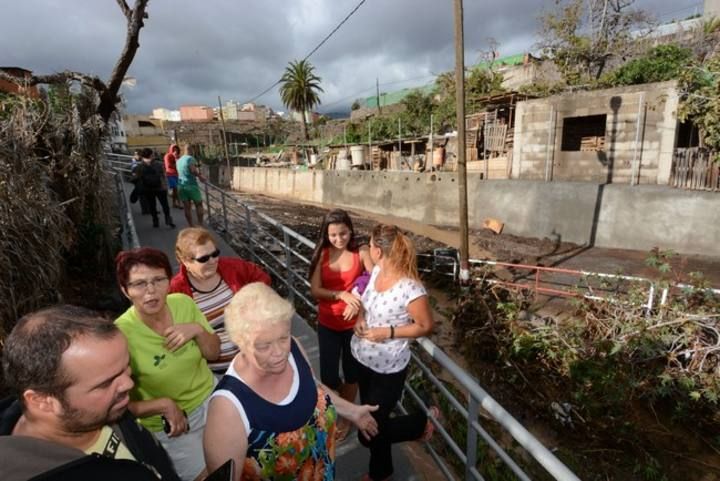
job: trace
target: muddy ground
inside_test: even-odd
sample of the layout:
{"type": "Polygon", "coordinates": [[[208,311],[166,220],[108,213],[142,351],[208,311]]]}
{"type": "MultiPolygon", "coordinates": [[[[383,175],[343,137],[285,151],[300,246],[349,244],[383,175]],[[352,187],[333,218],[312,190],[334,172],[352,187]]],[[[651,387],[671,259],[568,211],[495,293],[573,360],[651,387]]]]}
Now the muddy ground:
{"type": "MultiPolygon", "coordinates": [[[[656,279],[658,273],[644,263],[649,252],[641,251],[588,247],[547,238],[541,239],[502,234],[498,235],[486,229],[470,229],[470,258],[491,259],[498,261],[614,274],[619,273],[656,279]]],[[[427,253],[436,248],[459,247],[458,228],[425,225],[410,220],[377,215],[354,208],[351,212],[356,232],[363,239],[367,240],[372,227],[378,222],[395,223],[409,233],[415,243],[418,253],[427,253]]],[[[242,201],[246,202],[313,241],[317,241],[319,226],[328,208],[283,200],[261,195],[235,192],[235,196],[242,201]]],[[[720,258],[678,255],[672,261],[674,267],[686,278],[690,272],[702,272],[714,287],[720,287],[720,258]]]]}
{"type": "MultiPolygon", "coordinates": [[[[678,480],[691,473],[691,478],[706,481],[720,480],[720,469],[714,449],[698,442],[693,433],[684,431],[682,426],[667,427],[658,420],[644,417],[646,406],[638,406],[628,414],[628,421],[649,431],[643,435],[654,445],[664,446],[670,438],[680,453],[672,456],[658,471],[643,475],[636,470],[647,467],[645,461],[617,448],[616,439],[581,439],[555,426],[550,409],[550,399],[544,403],[530,402],[526,390],[535,388],[527,379],[517,385],[495,378],[508,373],[489,365],[480,371],[478,379],[490,393],[545,444],[566,453],[563,457],[588,479],[628,481],[638,479],[678,480]]],[[[648,252],[593,248],[547,239],[524,238],[505,234],[497,235],[487,230],[472,230],[470,234],[471,258],[487,258],[507,262],[609,273],[621,273],[651,278],[659,274],[644,263],[648,252]]],[[[234,193],[238,198],[313,241],[318,241],[318,229],[328,208],[244,193],[234,193]]],[[[369,214],[361,210],[351,210],[357,236],[366,241],[373,226],[378,222],[394,223],[406,230],[413,240],[419,253],[428,253],[435,249],[458,245],[458,229],[423,225],[406,220],[369,214]]],[[[442,285],[428,285],[436,320],[436,329],[431,338],[463,368],[470,368],[457,349],[457,336],[447,316],[455,304],[456,291],[449,282],[442,285]]],[[[720,259],[698,256],[676,256],[672,265],[685,276],[692,271],[702,271],[713,286],[720,287],[720,259]]],[[[568,309],[565,301],[554,298],[544,314],[555,316],[568,309]]],[[[557,400],[564,400],[563,393],[558,393],[557,400]]]]}

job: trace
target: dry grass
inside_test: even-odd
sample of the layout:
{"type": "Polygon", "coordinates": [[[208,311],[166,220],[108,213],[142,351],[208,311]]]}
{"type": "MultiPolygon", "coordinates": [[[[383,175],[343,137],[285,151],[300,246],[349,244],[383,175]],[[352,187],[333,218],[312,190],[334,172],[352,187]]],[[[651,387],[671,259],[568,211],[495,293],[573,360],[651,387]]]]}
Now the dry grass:
{"type": "Polygon", "coordinates": [[[89,91],[71,92],[69,87],[54,87],[38,101],[16,96],[0,96],[0,266],[0,299],[0,340],[11,329],[16,319],[31,310],[61,300],[59,289],[63,281],[67,279],[68,261],[72,259],[86,259],[85,268],[96,269],[98,262],[106,261],[111,240],[107,233],[112,222],[109,181],[101,166],[102,139],[105,131],[105,125],[96,114],[97,96],[89,91]]]}

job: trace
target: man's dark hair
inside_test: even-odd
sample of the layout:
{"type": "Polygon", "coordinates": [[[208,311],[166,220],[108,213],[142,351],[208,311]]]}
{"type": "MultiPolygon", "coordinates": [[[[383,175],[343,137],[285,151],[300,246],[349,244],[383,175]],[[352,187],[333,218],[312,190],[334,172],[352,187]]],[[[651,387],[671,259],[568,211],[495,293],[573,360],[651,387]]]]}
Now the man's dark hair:
{"type": "Polygon", "coordinates": [[[62,356],[76,338],[89,336],[101,339],[110,339],[119,333],[118,328],[111,321],[100,316],[97,312],[71,305],[58,305],[28,314],[20,319],[5,341],[4,353],[2,362],[6,383],[24,406],[23,393],[29,389],[56,397],[62,398],[64,392],[73,382],[62,369],[62,356]]]}
{"type": "Polygon", "coordinates": [[[150,159],[154,157],[154,153],[152,149],[148,148],[143,148],[140,155],[141,155],[142,158],[146,158],[150,159]]]}

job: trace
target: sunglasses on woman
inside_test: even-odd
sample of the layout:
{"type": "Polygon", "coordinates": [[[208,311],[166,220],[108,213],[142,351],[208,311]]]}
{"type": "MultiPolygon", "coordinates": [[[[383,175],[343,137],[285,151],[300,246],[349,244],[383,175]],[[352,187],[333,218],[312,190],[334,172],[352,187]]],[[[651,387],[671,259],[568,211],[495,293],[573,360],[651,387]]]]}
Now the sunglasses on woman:
{"type": "Polygon", "coordinates": [[[199,263],[206,263],[212,258],[216,258],[220,255],[220,251],[221,250],[217,249],[216,250],[209,254],[193,258],[193,260],[199,263]]]}

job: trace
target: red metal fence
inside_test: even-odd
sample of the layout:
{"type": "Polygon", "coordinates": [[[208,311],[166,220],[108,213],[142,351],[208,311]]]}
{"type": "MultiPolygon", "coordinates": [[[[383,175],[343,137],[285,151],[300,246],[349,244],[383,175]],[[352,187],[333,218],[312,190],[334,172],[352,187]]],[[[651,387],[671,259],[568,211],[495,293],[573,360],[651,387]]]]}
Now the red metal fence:
{"type": "Polygon", "coordinates": [[[675,150],[672,167],[670,181],[670,185],[674,187],[695,190],[701,190],[720,191],[720,161],[718,161],[718,153],[703,149],[697,148],[680,148],[675,150]]]}

